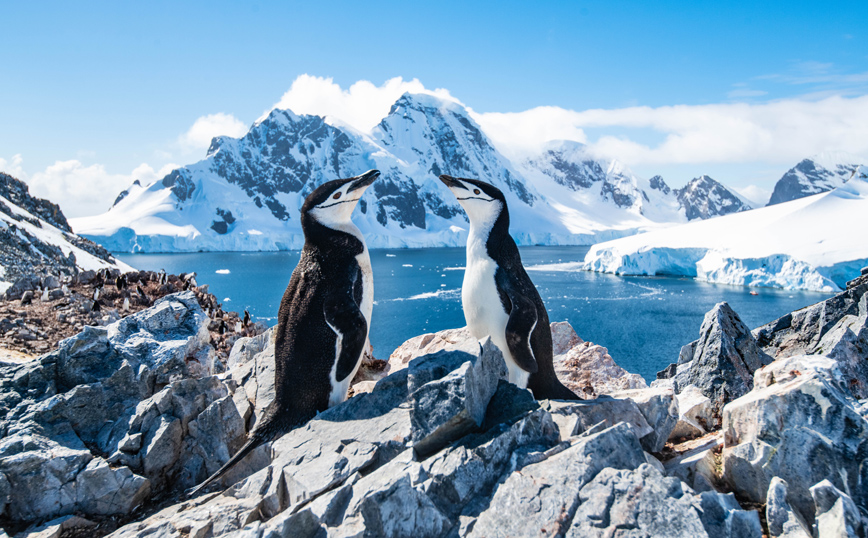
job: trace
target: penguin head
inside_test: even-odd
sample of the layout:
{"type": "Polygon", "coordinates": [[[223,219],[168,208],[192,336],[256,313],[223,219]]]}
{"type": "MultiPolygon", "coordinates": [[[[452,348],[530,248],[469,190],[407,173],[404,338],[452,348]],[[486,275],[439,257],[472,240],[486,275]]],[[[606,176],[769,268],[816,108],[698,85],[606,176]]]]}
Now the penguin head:
{"type": "Polygon", "coordinates": [[[311,217],[321,224],[331,228],[348,223],[355,207],[366,189],[380,174],[379,170],[370,170],[360,175],[355,177],[330,181],[323,184],[317,188],[306,198],[301,210],[302,215],[311,217]]]}
{"type": "Polygon", "coordinates": [[[493,223],[506,207],[506,202],[503,193],[491,184],[476,179],[458,178],[446,175],[440,175],[439,179],[451,190],[466,213],[472,223],[493,223]]]}

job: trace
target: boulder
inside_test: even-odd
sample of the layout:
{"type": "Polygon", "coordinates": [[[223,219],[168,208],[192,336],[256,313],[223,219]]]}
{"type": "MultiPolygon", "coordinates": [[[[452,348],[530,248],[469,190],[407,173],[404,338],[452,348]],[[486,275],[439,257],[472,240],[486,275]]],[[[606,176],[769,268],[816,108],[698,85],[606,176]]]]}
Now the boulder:
{"type": "MultiPolygon", "coordinates": [[[[67,515],[28,529],[22,533],[17,535],[18,538],[60,538],[65,534],[75,533],[77,535],[85,535],[98,525],[94,522],[77,516],[67,515]]],[[[1,530],[0,532],[0,538],[7,536],[1,530]]]]}
{"type": "Polygon", "coordinates": [[[477,356],[458,351],[448,352],[443,351],[411,364],[409,374],[411,397],[411,419],[414,447],[418,455],[428,455],[483,424],[489,401],[497,389],[499,381],[508,379],[508,371],[501,352],[487,337],[481,345],[481,354],[477,356]],[[438,379],[429,379],[432,369],[430,364],[440,362],[455,362],[454,358],[443,358],[443,354],[450,354],[463,361],[459,367],[438,379]]]}
{"type": "MultiPolygon", "coordinates": [[[[693,385],[711,400],[713,413],[718,414],[726,403],[747,393],[753,388],[753,375],[755,371],[771,362],[772,358],[761,350],[750,331],[727,303],[721,302],[706,314],[700,330],[700,339],[684,346],[680,353],[677,366],[658,373],[658,379],[670,378],[675,392],[680,393],[686,386],[693,385]]],[[[717,429],[718,423],[710,428],[717,429]]]]}
{"type": "Polygon", "coordinates": [[[679,416],[676,425],[670,433],[670,439],[675,440],[683,438],[690,439],[702,436],[720,426],[720,416],[714,412],[711,400],[696,387],[689,384],[677,396],[677,404],[679,411],[679,416]]]}
{"type": "Polygon", "coordinates": [[[561,355],[566,353],[575,347],[584,342],[578,335],[569,322],[564,321],[562,322],[554,322],[550,324],[550,328],[552,336],[553,350],[553,356],[561,355]]]}
{"type": "Polygon", "coordinates": [[[566,538],[582,538],[590,536],[617,536],[621,530],[629,529],[632,536],[673,537],[708,537],[759,538],[763,536],[759,518],[756,512],[742,510],[731,494],[727,495],[709,491],[697,494],[676,479],[664,477],[650,465],[644,464],[635,469],[605,469],[580,490],[578,507],[566,534],[566,538]]]}
{"type": "Polygon", "coordinates": [[[812,538],[812,533],[807,530],[804,522],[801,518],[791,507],[787,499],[787,482],[778,477],[772,477],[767,495],[766,518],[769,533],[771,538],[812,538]]]}
{"type": "Polygon", "coordinates": [[[640,442],[645,450],[654,453],[660,452],[664,447],[679,419],[679,403],[672,389],[663,387],[639,389],[615,392],[611,395],[616,398],[632,400],[638,407],[643,416],[653,431],[640,438],[640,442]]]}
{"type": "Polygon", "coordinates": [[[757,341],[766,353],[778,359],[800,355],[824,355],[838,363],[849,391],[857,398],[868,398],[868,363],[865,359],[868,351],[868,275],[863,275],[848,283],[847,289],[829,299],[791,313],[754,330],[757,341]]]}
{"type": "Polygon", "coordinates": [[[564,385],[578,395],[586,399],[592,399],[599,395],[604,395],[623,390],[640,389],[647,388],[647,384],[642,377],[637,374],[631,374],[616,364],[606,348],[589,342],[581,342],[565,353],[554,357],[553,361],[556,374],[564,385]]]}
{"type": "Polygon", "coordinates": [[[724,408],[723,421],[724,445],[724,478],[733,490],[753,502],[764,502],[773,477],[778,477],[787,482],[787,500],[803,520],[812,525],[814,521],[814,503],[810,491],[811,487],[826,478],[836,487],[851,494],[858,506],[868,506],[868,491],[864,486],[868,481],[868,468],[864,464],[868,456],[868,421],[855,410],[854,401],[823,377],[814,372],[806,372],[789,380],[758,389],[730,403],[724,408]]]}
{"type": "Polygon", "coordinates": [[[593,400],[566,401],[556,400],[547,400],[541,402],[542,407],[551,413],[560,430],[563,439],[581,434],[598,425],[607,428],[623,423],[632,429],[635,435],[640,439],[654,432],[653,428],[647,422],[636,403],[629,399],[621,399],[608,396],[602,396],[593,400]]]}
{"type": "Polygon", "coordinates": [[[471,335],[467,327],[457,328],[421,335],[410,339],[393,351],[388,361],[387,373],[393,373],[407,367],[412,359],[436,353],[442,351],[459,351],[473,355],[478,355],[479,341],[471,335]]]}
{"type": "Polygon", "coordinates": [[[861,513],[851,498],[837,488],[828,480],[824,480],[810,488],[816,509],[815,514],[816,520],[814,532],[818,538],[841,538],[865,535],[864,521],[861,513]]]}

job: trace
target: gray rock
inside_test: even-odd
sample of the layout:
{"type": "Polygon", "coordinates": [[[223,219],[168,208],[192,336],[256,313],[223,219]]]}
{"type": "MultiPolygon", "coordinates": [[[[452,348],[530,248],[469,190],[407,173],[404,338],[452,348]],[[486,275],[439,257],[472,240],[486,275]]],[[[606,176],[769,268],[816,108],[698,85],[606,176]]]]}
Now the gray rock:
{"type": "MultiPolygon", "coordinates": [[[[682,348],[674,376],[671,377],[675,391],[679,392],[689,385],[694,385],[711,400],[713,412],[718,413],[726,403],[745,394],[753,388],[753,376],[755,371],[771,362],[772,358],[760,349],[750,331],[726,302],[718,304],[706,314],[700,330],[700,339],[689,344],[682,348]]],[[[668,378],[670,369],[657,374],[668,378]]],[[[710,426],[711,430],[720,426],[719,422],[710,426]]]]}
{"type": "Polygon", "coordinates": [[[481,345],[481,353],[478,358],[459,352],[452,352],[453,356],[457,355],[460,360],[466,360],[459,367],[440,379],[432,380],[418,386],[435,369],[416,367],[415,363],[411,363],[409,382],[411,393],[411,419],[414,447],[418,455],[428,455],[483,424],[489,401],[497,389],[498,381],[508,379],[508,372],[501,351],[487,338],[481,345]]]}
{"type": "Polygon", "coordinates": [[[632,428],[637,437],[641,439],[654,431],[644,417],[636,403],[629,399],[602,396],[592,400],[567,401],[551,400],[541,402],[542,406],[552,414],[560,429],[562,438],[578,435],[596,425],[601,423],[607,428],[623,422],[632,428]]]}
{"type": "Polygon", "coordinates": [[[744,512],[732,496],[709,491],[698,496],[676,479],[664,477],[650,465],[644,464],[634,470],[603,469],[591,482],[581,488],[578,507],[566,534],[566,538],[582,538],[592,536],[613,536],[623,529],[631,529],[631,536],[676,537],[762,537],[762,529],[756,512],[744,512]]]}
{"type": "Polygon", "coordinates": [[[868,348],[868,275],[863,275],[848,283],[846,290],[829,299],[786,315],[775,321],[755,329],[754,334],[765,352],[777,359],[801,355],[824,355],[838,362],[848,389],[857,398],[868,398],[868,361],[864,361],[868,348]]]}
{"type": "Polygon", "coordinates": [[[669,438],[675,440],[683,438],[692,439],[704,435],[710,431],[717,422],[711,400],[695,386],[690,385],[683,388],[677,396],[677,403],[679,411],[679,417],[676,425],[671,432],[669,438]]]}
{"type": "Polygon", "coordinates": [[[580,503],[579,490],[605,468],[634,469],[645,463],[645,455],[632,428],[624,424],[618,424],[601,432],[577,439],[570,447],[546,458],[542,461],[525,466],[518,472],[510,474],[496,489],[488,505],[481,513],[467,536],[492,538],[514,536],[554,535],[566,531],[580,503]]]}
{"type": "Polygon", "coordinates": [[[812,533],[807,530],[805,524],[790,506],[787,500],[787,482],[777,477],[772,477],[767,495],[766,518],[769,531],[771,538],[812,538],[812,533]]]}
{"type": "MultiPolygon", "coordinates": [[[[74,529],[81,533],[96,526],[95,522],[77,516],[67,515],[47,522],[38,526],[30,528],[23,532],[17,535],[17,538],[61,538],[64,533],[74,529]]],[[[0,538],[7,536],[0,530],[0,538]]]]}
{"type": "Polygon", "coordinates": [[[635,403],[653,431],[640,438],[640,442],[645,450],[654,453],[660,452],[664,447],[679,419],[679,400],[676,400],[673,389],[657,387],[658,388],[638,389],[613,393],[613,397],[621,399],[630,399],[635,403]]]}
{"type": "Polygon", "coordinates": [[[665,475],[679,478],[679,479],[696,491],[706,491],[715,490],[714,486],[721,478],[717,463],[714,457],[714,450],[722,444],[722,437],[713,437],[691,449],[684,452],[664,463],[665,475]]]}
{"type": "Polygon", "coordinates": [[[852,400],[821,376],[811,371],[785,382],[758,389],[724,407],[724,477],[734,491],[755,502],[765,502],[772,478],[779,477],[787,482],[787,501],[810,526],[814,520],[814,503],[809,488],[826,478],[843,491],[849,491],[858,505],[867,506],[868,494],[863,484],[868,483],[868,467],[862,464],[868,459],[868,422],[854,409],[852,400]]]}
{"type": "Polygon", "coordinates": [[[828,480],[823,480],[809,489],[814,501],[816,512],[815,534],[820,538],[842,538],[856,536],[864,536],[864,531],[862,517],[859,510],[851,498],[837,488],[828,480]]]}

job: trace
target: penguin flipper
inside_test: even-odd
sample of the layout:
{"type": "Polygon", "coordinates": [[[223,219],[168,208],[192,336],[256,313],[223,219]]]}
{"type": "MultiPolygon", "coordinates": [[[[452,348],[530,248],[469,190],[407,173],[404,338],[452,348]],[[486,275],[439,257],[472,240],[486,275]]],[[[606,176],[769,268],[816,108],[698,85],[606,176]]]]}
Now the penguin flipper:
{"type": "Polygon", "coordinates": [[[531,335],[537,325],[538,317],[535,305],[531,300],[522,295],[506,292],[512,304],[505,330],[506,342],[513,359],[522,370],[532,374],[538,372],[538,365],[531,346],[531,335]]]}
{"type": "Polygon", "coordinates": [[[332,329],[340,337],[340,349],[337,357],[336,378],[340,382],[353,373],[362,353],[367,335],[367,323],[364,316],[353,298],[348,294],[334,294],[324,303],[324,313],[326,321],[332,329]]]}

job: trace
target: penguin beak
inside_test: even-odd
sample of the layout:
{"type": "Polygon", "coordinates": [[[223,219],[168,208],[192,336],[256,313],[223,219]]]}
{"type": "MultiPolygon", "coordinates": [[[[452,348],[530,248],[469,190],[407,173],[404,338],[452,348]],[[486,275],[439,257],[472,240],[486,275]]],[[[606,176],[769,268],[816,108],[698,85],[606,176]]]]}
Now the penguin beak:
{"type": "Polygon", "coordinates": [[[353,182],[347,192],[348,193],[359,189],[363,189],[367,187],[373,183],[380,175],[380,170],[370,170],[353,179],[353,182]]]}
{"type": "Polygon", "coordinates": [[[448,188],[452,189],[454,188],[459,189],[468,190],[466,186],[454,177],[446,175],[440,175],[439,177],[440,181],[444,183],[448,188]]]}

